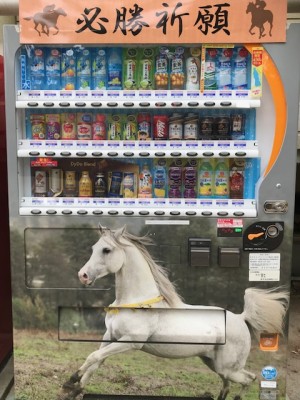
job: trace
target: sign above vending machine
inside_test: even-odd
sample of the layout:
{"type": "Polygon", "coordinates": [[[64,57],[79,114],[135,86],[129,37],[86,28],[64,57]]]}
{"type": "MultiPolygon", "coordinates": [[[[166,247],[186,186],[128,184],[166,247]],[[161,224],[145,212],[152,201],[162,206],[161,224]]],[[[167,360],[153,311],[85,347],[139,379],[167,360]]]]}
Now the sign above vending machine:
{"type": "Polygon", "coordinates": [[[38,0],[33,3],[29,0],[21,0],[19,6],[20,28],[20,41],[24,44],[98,44],[148,44],[152,43],[161,44],[231,43],[251,43],[284,42],[286,38],[286,26],[287,0],[229,0],[222,2],[214,0],[199,1],[189,0],[154,0],[150,2],[146,0],[117,0],[112,3],[110,0],[92,0],[88,1],[58,0],[53,4],[47,0],[38,0]]]}

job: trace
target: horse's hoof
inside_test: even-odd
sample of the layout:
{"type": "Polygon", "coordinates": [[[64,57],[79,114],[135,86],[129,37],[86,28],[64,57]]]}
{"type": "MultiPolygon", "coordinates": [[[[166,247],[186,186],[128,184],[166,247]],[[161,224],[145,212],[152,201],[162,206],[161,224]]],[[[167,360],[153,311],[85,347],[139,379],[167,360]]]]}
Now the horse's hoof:
{"type": "Polygon", "coordinates": [[[242,398],[238,395],[234,397],[234,400],[242,400],[242,398]]]}
{"type": "Polygon", "coordinates": [[[70,377],[69,382],[76,383],[80,381],[81,377],[79,376],[79,372],[77,371],[70,377]]]}

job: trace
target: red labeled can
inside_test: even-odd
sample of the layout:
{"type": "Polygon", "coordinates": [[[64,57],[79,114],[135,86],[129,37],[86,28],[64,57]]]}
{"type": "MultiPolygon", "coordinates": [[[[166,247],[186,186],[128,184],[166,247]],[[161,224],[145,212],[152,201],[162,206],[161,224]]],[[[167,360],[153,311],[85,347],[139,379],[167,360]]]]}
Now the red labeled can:
{"type": "Polygon", "coordinates": [[[153,134],[154,140],[167,140],[168,138],[168,123],[169,119],[167,115],[155,115],[153,118],[153,134]]]}

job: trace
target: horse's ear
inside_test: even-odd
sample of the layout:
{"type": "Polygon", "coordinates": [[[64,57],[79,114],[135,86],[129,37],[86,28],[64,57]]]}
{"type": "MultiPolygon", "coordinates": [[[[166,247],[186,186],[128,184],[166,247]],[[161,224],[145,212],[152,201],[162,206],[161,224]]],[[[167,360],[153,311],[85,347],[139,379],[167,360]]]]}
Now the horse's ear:
{"type": "Polygon", "coordinates": [[[118,229],[114,232],[114,237],[117,239],[122,236],[123,236],[123,235],[126,231],[126,225],[124,225],[124,226],[118,229]]]}
{"type": "Polygon", "coordinates": [[[99,226],[100,236],[102,236],[104,234],[107,229],[107,228],[103,226],[100,224],[99,224],[98,228],[99,226]]]}

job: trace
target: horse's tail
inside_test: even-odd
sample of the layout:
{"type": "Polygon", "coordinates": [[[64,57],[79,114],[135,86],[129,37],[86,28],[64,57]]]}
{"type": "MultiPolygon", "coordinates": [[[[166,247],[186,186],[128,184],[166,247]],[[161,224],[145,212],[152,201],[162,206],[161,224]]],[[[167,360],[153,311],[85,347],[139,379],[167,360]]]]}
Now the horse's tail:
{"type": "Polygon", "coordinates": [[[250,324],[256,336],[263,332],[268,333],[283,333],[285,316],[289,303],[289,293],[287,290],[280,288],[263,289],[253,288],[249,288],[245,290],[244,303],[244,310],[241,315],[244,319],[244,320],[250,324]]]}

